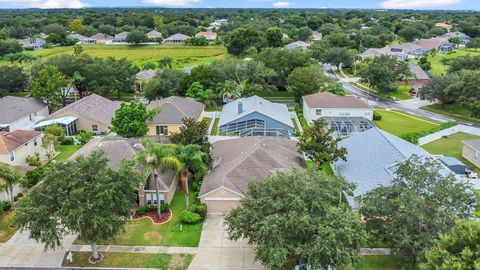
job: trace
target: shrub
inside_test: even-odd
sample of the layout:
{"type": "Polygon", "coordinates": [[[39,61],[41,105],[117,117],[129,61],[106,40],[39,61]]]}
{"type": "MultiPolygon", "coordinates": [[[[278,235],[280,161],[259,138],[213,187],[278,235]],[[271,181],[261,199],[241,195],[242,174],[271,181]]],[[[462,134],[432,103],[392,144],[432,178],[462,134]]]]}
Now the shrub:
{"type": "Polygon", "coordinates": [[[382,119],[382,115],[377,112],[374,112],[373,116],[373,120],[378,121],[380,121],[382,119]]]}
{"type": "Polygon", "coordinates": [[[180,217],[180,221],[185,224],[193,224],[197,223],[202,220],[202,218],[199,214],[192,212],[188,210],[183,210],[181,213],[180,217]]]}
{"type": "Polygon", "coordinates": [[[17,216],[15,211],[12,212],[8,215],[7,222],[9,226],[14,226],[15,221],[17,216]]]}
{"type": "Polygon", "coordinates": [[[153,211],[157,209],[155,205],[149,204],[145,204],[147,205],[143,205],[138,208],[137,213],[142,216],[147,212],[153,211]]]}
{"type": "Polygon", "coordinates": [[[60,143],[63,145],[74,145],[74,141],[73,137],[65,137],[65,139],[60,143]]]}
{"type": "Polygon", "coordinates": [[[12,207],[12,205],[11,201],[2,201],[4,202],[0,202],[0,208],[1,208],[5,211],[10,210],[12,207]]]}
{"type": "Polygon", "coordinates": [[[24,194],[23,193],[19,193],[15,196],[14,197],[14,201],[17,202],[23,197],[24,197],[24,194]]]}
{"type": "Polygon", "coordinates": [[[30,188],[34,186],[41,180],[42,180],[48,170],[48,167],[39,167],[27,172],[23,178],[21,183],[23,187],[28,188],[30,188]]]}
{"type": "Polygon", "coordinates": [[[169,204],[162,204],[161,203],[160,208],[161,213],[168,211],[170,208],[169,204]]]}
{"type": "Polygon", "coordinates": [[[40,166],[41,164],[40,155],[37,151],[33,156],[27,156],[26,161],[26,163],[30,166],[40,166]]]}
{"type": "Polygon", "coordinates": [[[201,186],[200,181],[193,181],[192,185],[192,189],[194,192],[198,192],[200,190],[201,186]]]}
{"type": "Polygon", "coordinates": [[[93,133],[91,132],[79,131],[75,136],[76,139],[83,145],[85,144],[93,138],[93,133]]]}
{"type": "Polygon", "coordinates": [[[197,204],[192,207],[194,209],[190,211],[194,212],[200,215],[202,219],[203,220],[204,220],[207,214],[207,205],[203,203],[198,203],[200,204],[197,204]]]}

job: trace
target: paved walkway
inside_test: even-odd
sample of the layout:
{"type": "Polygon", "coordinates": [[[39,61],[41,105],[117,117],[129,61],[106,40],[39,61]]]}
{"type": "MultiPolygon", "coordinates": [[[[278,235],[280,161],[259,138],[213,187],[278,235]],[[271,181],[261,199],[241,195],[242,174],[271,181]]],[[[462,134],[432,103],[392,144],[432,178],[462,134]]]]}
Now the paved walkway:
{"type": "Polygon", "coordinates": [[[253,248],[248,245],[246,240],[232,241],[228,239],[228,236],[223,223],[223,216],[217,215],[209,215],[204,223],[198,251],[191,264],[188,270],[232,270],[249,269],[253,270],[260,269],[264,269],[262,265],[255,261],[255,254],[253,248]]]}
{"type": "MultiPolygon", "coordinates": [[[[172,253],[170,254],[179,253],[184,253],[195,254],[199,251],[197,247],[181,247],[159,246],[131,246],[109,245],[97,245],[98,251],[101,252],[120,252],[143,253],[172,253]]],[[[74,251],[91,252],[91,245],[71,245],[68,251],[74,251]]]]}

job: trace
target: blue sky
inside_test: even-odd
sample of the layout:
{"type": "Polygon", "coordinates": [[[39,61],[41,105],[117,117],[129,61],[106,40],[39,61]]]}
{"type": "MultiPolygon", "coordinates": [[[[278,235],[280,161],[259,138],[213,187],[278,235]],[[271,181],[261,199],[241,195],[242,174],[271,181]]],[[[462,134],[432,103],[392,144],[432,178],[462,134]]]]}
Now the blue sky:
{"type": "Polygon", "coordinates": [[[199,7],[214,8],[218,7],[227,8],[325,8],[372,8],[376,9],[383,8],[414,9],[457,9],[480,10],[480,0],[0,0],[0,8],[62,8],[101,7],[155,6],[164,7],[199,7]]]}

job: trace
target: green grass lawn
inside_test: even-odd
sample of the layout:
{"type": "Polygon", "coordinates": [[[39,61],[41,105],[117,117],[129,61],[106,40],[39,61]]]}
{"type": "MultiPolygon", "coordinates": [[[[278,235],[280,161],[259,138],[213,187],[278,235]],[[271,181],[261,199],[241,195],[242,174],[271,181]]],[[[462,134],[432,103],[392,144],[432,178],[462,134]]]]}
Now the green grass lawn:
{"type": "Polygon", "coordinates": [[[364,83],[361,84],[357,83],[350,83],[354,86],[364,91],[377,96],[388,99],[403,100],[409,99],[413,98],[409,94],[411,87],[410,85],[399,85],[397,89],[397,91],[390,93],[380,93],[377,91],[368,86],[364,83]]]}
{"type": "Polygon", "coordinates": [[[445,58],[449,60],[452,60],[460,57],[464,57],[468,55],[474,56],[476,55],[480,55],[480,51],[476,51],[473,49],[458,49],[453,52],[454,53],[448,54],[443,54],[437,53],[437,54],[434,59],[430,54],[428,57],[429,62],[430,61],[431,65],[431,69],[430,71],[433,75],[438,76],[444,75],[448,69],[448,65],[444,66],[441,59],[445,58]]]}
{"type": "Polygon", "coordinates": [[[380,114],[383,118],[379,121],[374,121],[375,125],[384,130],[397,136],[401,136],[406,134],[423,131],[425,130],[429,130],[438,126],[438,123],[433,121],[393,110],[389,111],[381,109],[376,109],[376,112],[380,114]]]}
{"type": "Polygon", "coordinates": [[[476,139],[480,139],[480,137],[473,135],[459,132],[455,134],[448,136],[448,138],[442,138],[422,146],[425,150],[434,155],[438,155],[451,156],[457,158],[468,166],[473,168],[477,168],[470,162],[462,157],[463,144],[463,140],[476,139]]]}
{"type": "MultiPolygon", "coordinates": [[[[212,62],[217,59],[223,59],[227,53],[226,47],[220,46],[204,46],[200,47],[196,46],[174,45],[143,45],[139,46],[117,45],[107,45],[98,44],[94,45],[82,45],[85,54],[95,57],[110,57],[121,58],[125,57],[130,60],[135,64],[140,64],[151,61],[157,61],[166,56],[173,58],[175,68],[182,68],[212,62]]],[[[29,52],[25,52],[39,58],[44,59],[54,56],[64,54],[73,54],[73,47],[56,47],[29,52]]]]}
{"type": "Polygon", "coordinates": [[[212,120],[212,118],[206,117],[205,118],[204,116],[203,121],[207,123],[207,127],[209,127],[212,120]]]}
{"type": "Polygon", "coordinates": [[[66,259],[67,253],[65,255],[62,266],[67,267],[108,267],[113,268],[117,267],[128,268],[148,268],[165,269],[186,270],[193,259],[193,254],[175,254],[153,253],[137,253],[115,252],[108,252],[100,253],[105,257],[102,261],[93,265],[89,263],[88,259],[91,255],[91,252],[73,252],[73,263],[68,262],[66,259]]]}
{"type": "Polygon", "coordinates": [[[384,256],[378,255],[372,255],[370,256],[361,256],[360,261],[357,267],[348,266],[343,269],[346,270],[414,270],[419,268],[407,265],[401,258],[391,255],[384,256]]]}
{"type": "Polygon", "coordinates": [[[60,154],[55,157],[54,160],[57,161],[65,161],[79,149],[83,146],[81,145],[59,145],[54,147],[57,149],[55,150],[60,152],[60,154]]]}
{"type": "Polygon", "coordinates": [[[8,214],[9,213],[5,212],[1,214],[0,215],[0,243],[3,243],[8,241],[15,232],[17,230],[13,229],[10,229],[8,226],[8,214]]]}
{"type": "MultiPolygon", "coordinates": [[[[100,242],[99,244],[125,245],[130,246],[170,246],[193,247],[197,247],[199,243],[202,227],[202,223],[191,225],[181,225],[179,218],[181,211],[185,209],[185,196],[182,190],[178,190],[171,202],[170,207],[173,215],[170,221],[164,224],[153,224],[150,219],[145,218],[129,222],[125,227],[125,232],[111,240],[100,242]]],[[[190,205],[192,205],[196,200],[194,192],[190,192],[190,205]]],[[[76,240],[77,244],[82,241],[76,240]]]]}
{"type": "Polygon", "coordinates": [[[471,111],[465,107],[458,104],[448,104],[443,107],[439,104],[434,104],[420,108],[422,109],[433,112],[446,115],[460,120],[469,121],[473,122],[480,123],[480,119],[471,116],[471,111]]]}
{"type": "Polygon", "coordinates": [[[215,120],[214,124],[212,128],[211,134],[209,135],[217,135],[218,131],[218,128],[219,118],[215,118],[215,120]]]}

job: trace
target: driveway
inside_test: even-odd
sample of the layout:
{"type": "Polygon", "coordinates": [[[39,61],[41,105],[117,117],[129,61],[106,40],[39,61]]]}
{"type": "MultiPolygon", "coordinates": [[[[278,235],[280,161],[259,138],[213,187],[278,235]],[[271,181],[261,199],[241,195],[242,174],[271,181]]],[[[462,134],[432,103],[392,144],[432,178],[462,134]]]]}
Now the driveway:
{"type": "Polygon", "coordinates": [[[57,267],[61,266],[65,252],[70,246],[76,237],[71,235],[65,237],[62,242],[63,247],[53,251],[50,250],[45,253],[43,244],[40,244],[28,237],[29,233],[25,231],[21,233],[18,230],[8,241],[0,246],[0,267],[57,267]]]}
{"type": "Polygon", "coordinates": [[[204,223],[198,251],[191,264],[188,270],[215,270],[260,269],[264,269],[261,264],[255,261],[255,254],[253,248],[249,246],[245,240],[233,241],[229,240],[225,229],[223,216],[217,215],[208,215],[204,223]]]}

